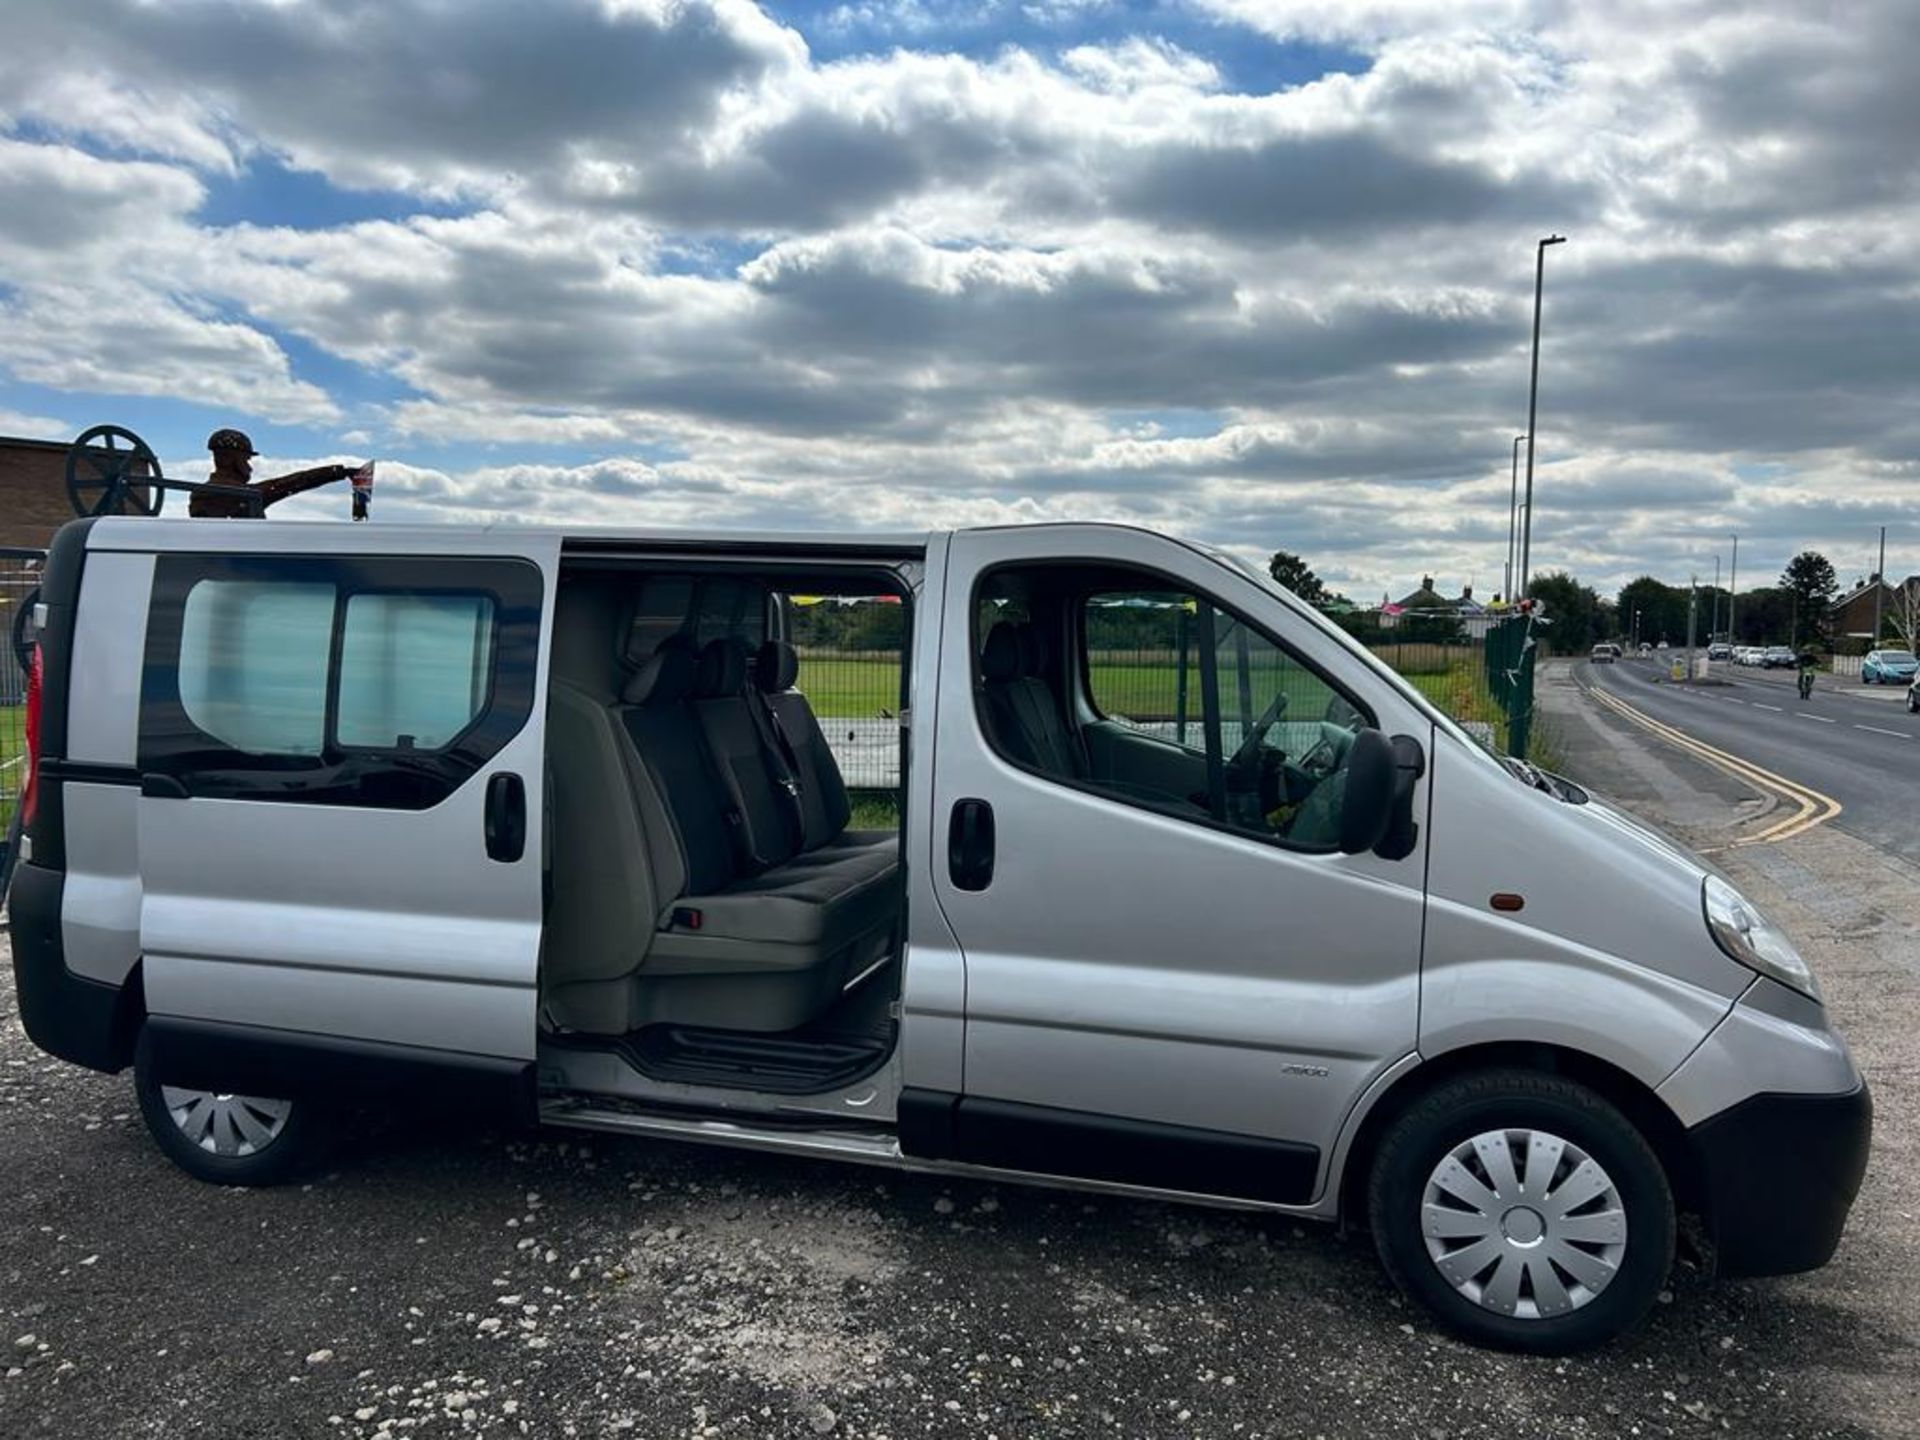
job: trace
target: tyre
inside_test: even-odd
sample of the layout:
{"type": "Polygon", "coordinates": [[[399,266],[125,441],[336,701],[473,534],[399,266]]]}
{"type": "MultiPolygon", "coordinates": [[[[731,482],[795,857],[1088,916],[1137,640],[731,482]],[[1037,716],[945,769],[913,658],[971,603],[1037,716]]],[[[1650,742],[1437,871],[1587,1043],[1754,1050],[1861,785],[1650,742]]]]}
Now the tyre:
{"type": "Polygon", "coordinates": [[[143,1031],[135,1050],[134,1080],[139,1107],[150,1134],[169,1159],[196,1179],[227,1186],[258,1187],[285,1183],[312,1168],[325,1151],[327,1127],[324,1116],[309,1102],[206,1091],[163,1085],[154,1076],[149,1035],[143,1031]]]}
{"type": "Polygon", "coordinates": [[[1474,1343],[1530,1353],[1563,1354],[1607,1342],[1643,1319],[1669,1275],[1675,1244],[1674,1201],[1665,1171],[1642,1135],[1611,1103],[1587,1087],[1553,1074],[1504,1069],[1456,1078],[1416,1101],[1385,1133],[1374,1159],[1368,1193],[1371,1227],[1389,1276],[1446,1328],[1474,1343]]]}

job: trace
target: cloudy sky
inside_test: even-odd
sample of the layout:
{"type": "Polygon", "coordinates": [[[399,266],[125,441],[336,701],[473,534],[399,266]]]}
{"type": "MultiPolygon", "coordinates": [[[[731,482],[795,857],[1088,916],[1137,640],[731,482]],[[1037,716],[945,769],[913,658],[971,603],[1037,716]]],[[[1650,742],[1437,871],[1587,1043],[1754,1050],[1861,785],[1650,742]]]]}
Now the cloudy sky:
{"type": "MultiPolygon", "coordinates": [[[[1663,0],[911,0],[757,6],[740,0],[9,0],[0,67],[0,432],[65,437],[104,419],[132,425],[182,474],[203,469],[206,431],[241,424],[264,452],[261,474],[321,459],[379,457],[378,519],[527,517],[575,523],[903,528],[1064,518],[1124,518],[1257,553],[1292,548],[1357,599],[1410,588],[1425,571],[1484,595],[1500,588],[1512,437],[1525,429],[1534,239],[1552,231],[1542,368],[1535,570],[1567,566],[1604,589],[1644,570],[1682,581],[1740,533],[1742,578],[1769,579],[1800,546],[1825,547],[1847,580],[1869,568],[1876,527],[1890,526],[1889,569],[1920,570],[1920,35],[1909,0],[1808,4],[1663,0]]],[[[347,497],[321,491],[286,510],[338,519],[347,497]]]]}

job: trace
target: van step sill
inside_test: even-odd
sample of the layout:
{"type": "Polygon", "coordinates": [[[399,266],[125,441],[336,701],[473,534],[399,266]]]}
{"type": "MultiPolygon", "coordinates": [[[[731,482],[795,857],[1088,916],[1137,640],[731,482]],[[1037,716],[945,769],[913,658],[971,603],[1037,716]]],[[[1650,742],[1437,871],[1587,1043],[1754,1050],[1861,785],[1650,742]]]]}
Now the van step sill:
{"type": "Polygon", "coordinates": [[[881,1068],[892,1049],[892,1036],[849,1036],[760,1034],[675,1025],[653,1025],[622,1039],[616,1047],[635,1069],[652,1079],[700,1086],[748,1089],[770,1094],[813,1094],[845,1088],[881,1068]]]}
{"type": "Polygon", "coordinates": [[[739,1121],[655,1114],[573,1098],[543,1100],[538,1111],[541,1123],[606,1132],[677,1139],[777,1153],[830,1158],[896,1166],[901,1158],[897,1140],[891,1132],[796,1128],[739,1121]]]}

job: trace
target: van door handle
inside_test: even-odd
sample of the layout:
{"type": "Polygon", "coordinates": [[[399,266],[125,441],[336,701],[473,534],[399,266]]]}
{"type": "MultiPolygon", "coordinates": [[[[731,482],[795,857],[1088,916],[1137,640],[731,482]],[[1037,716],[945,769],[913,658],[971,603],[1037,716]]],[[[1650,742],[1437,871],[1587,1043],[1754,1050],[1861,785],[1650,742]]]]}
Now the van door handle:
{"type": "Polygon", "coordinates": [[[143,797],[152,798],[185,799],[190,798],[190,793],[182,782],[173,776],[156,772],[147,772],[140,775],[140,792],[143,797]]]}
{"type": "Polygon", "coordinates": [[[500,772],[491,776],[487,786],[484,821],[486,850],[491,859],[504,863],[517,862],[524,853],[526,837],[526,807],[524,783],[519,775],[511,772],[500,772]]]}
{"type": "Polygon", "coordinates": [[[950,815],[949,834],[949,859],[950,877],[956,888],[966,891],[982,891],[992,883],[995,855],[995,831],[993,810],[988,802],[978,799],[962,799],[955,804],[950,815]]]}

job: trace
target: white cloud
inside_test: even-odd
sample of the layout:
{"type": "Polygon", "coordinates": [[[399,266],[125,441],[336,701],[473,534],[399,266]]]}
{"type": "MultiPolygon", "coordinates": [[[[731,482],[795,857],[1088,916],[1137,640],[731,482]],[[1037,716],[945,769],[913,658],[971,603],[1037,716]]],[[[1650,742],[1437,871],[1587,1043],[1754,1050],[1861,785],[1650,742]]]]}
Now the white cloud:
{"type": "MultiPolygon", "coordinates": [[[[1507,446],[1524,411],[1533,236],[1558,228],[1574,239],[1551,257],[1542,383],[1540,557],[1604,579],[1686,558],[1726,528],[1839,544],[1865,511],[1920,522],[1912,335],[1920,332],[1920,175],[1911,80],[1920,39],[1894,6],[1571,5],[1562,0],[1205,0],[1227,44],[1245,32],[1360,47],[1371,67],[1264,94],[1236,93],[1220,56],[1141,34],[1046,55],[1010,47],[985,58],[904,49],[817,63],[798,36],[744,3],[570,3],[527,15],[509,4],[263,7],[219,0],[168,13],[127,0],[18,5],[0,84],[0,135],[0,368],[56,390],[164,395],[344,431],[383,459],[382,512],[888,525],[1105,515],[1319,556],[1360,590],[1419,569],[1486,575],[1504,549],[1507,446]],[[315,228],[204,225],[208,189],[270,154],[348,185],[465,197],[469,213],[315,228]],[[472,444],[685,454],[686,461],[408,471],[409,448],[472,444]],[[407,388],[403,399],[350,405],[295,371],[290,336],[407,388]],[[688,254],[729,256],[726,271],[672,274],[688,254]]],[[[936,37],[967,19],[952,5],[847,9],[838,33],[936,37]]]]}
{"type": "Polygon", "coordinates": [[[64,420],[42,415],[29,414],[0,406],[0,435],[23,438],[53,440],[71,440],[79,428],[64,420]]]}

